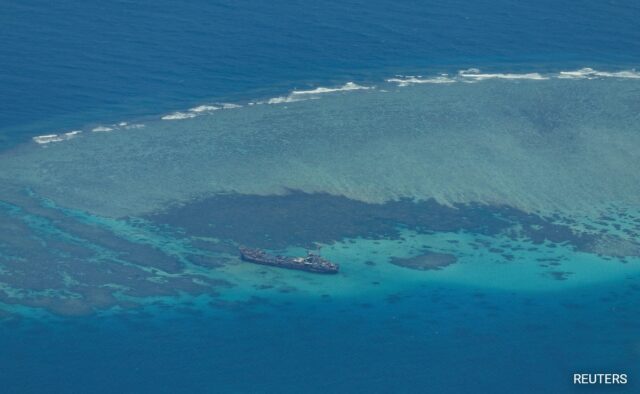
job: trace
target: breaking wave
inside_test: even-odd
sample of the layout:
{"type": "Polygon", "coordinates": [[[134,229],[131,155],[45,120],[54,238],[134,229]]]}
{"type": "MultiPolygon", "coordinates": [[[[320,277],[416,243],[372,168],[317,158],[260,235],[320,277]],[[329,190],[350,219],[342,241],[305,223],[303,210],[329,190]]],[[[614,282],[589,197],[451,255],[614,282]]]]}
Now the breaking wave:
{"type": "Polygon", "coordinates": [[[42,145],[47,144],[54,142],[59,142],[72,139],[82,132],[80,129],[60,134],[52,134],[44,135],[33,137],[33,141],[37,143],[42,145]]]}
{"type": "Polygon", "coordinates": [[[562,71],[555,73],[541,73],[537,72],[523,73],[482,73],[477,67],[464,70],[460,70],[454,77],[447,74],[433,77],[411,76],[398,76],[385,80],[390,83],[394,83],[400,86],[406,86],[414,84],[469,82],[476,82],[493,79],[514,80],[538,80],[542,81],[552,79],[593,79],[597,78],[640,79],[640,72],[633,70],[625,70],[612,72],[595,70],[591,68],[586,68],[570,71],[562,71]]]}
{"type": "Polygon", "coordinates": [[[259,104],[278,104],[295,102],[318,98],[319,95],[330,93],[343,92],[374,89],[371,87],[359,85],[353,82],[348,82],[341,86],[334,88],[320,87],[309,90],[294,90],[286,96],[282,96],[274,97],[264,101],[251,102],[251,105],[259,104]]]}
{"type": "Polygon", "coordinates": [[[202,105],[189,109],[189,111],[198,113],[201,112],[208,112],[215,111],[220,109],[220,107],[208,105],[202,105]]]}
{"type": "Polygon", "coordinates": [[[194,117],[214,112],[222,109],[226,110],[238,108],[241,108],[242,106],[238,104],[228,103],[224,103],[220,105],[201,105],[191,108],[185,112],[180,112],[180,111],[165,115],[160,118],[163,120],[181,120],[194,118],[194,117]]]}
{"type": "Polygon", "coordinates": [[[407,86],[413,84],[430,84],[453,83],[457,80],[450,78],[447,74],[443,74],[443,75],[435,77],[431,77],[425,78],[421,76],[398,76],[394,78],[387,79],[386,82],[399,84],[397,85],[401,86],[407,86]]]}
{"type": "Polygon", "coordinates": [[[164,120],[179,120],[192,118],[197,116],[197,114],[193,112],[174,112],[174,113],[162,116],[161,119],[164,120]]]}
{"type": "Polygon", "coordinates": [[[115,130],[111,127],[103,126],[99,126],[94,128],[90,131],[95,132],[107,132],[115,130]]]}

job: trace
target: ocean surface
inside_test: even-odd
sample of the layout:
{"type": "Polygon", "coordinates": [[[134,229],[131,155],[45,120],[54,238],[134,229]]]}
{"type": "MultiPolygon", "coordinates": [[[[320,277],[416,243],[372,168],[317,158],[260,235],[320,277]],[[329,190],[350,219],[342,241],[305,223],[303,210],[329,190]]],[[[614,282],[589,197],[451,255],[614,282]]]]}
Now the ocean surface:
{"type": "Polygon", "coordinates": [[[116,1],[27,1],[1,5],[0,21],[0,388],[7,393],[360,393],[445,393],[638,392],[640,375],[640,70],[640,4],[632,1],[535,2],[497,1],[319,1],[116,1]],[[327,276],[260,266],[240,261],[237,249],[241,244],[295,257],[311,249],[340,264],[340,274],[327,276]],[[623,386],[573,386],[573,373],[627,373],[630,382],[623,386]]]}

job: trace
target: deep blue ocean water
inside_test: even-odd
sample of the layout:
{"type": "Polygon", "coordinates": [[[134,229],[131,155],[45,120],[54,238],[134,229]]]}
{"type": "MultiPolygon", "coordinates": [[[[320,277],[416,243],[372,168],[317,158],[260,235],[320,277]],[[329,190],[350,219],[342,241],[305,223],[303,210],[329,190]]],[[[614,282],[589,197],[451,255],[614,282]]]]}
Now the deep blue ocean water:
{"type": "MultiPolygon", "coordinates": [[[[405,294],[405,301],[363,306],[362,300],[353,300],[342,305],[329,302],[306,303],[303,310],[291,306],[265,307],[257,314],[254,306],[228,314],[205,317],[191,312],[173,313],[159,321],[148,316],[95,320],[85,318],[56,325],[33,323],[28,327],[7,326],[2,329],[2,378],[4,387],[13,392],[179,392],[421,392],[583,392],[585,387],[572,387],[567,371],[596,372],[624,371],[632,376],[637,375],[638,341],[631,348],[626,338],[636,336],[638,300],[611,301],[617,291],[607,287],[547,297],[485,292],[457,287],[433,288],[424,293],[405,294]]],[[[627,387],[607,387],[605,392],[635,392],[637,384],[633,379],[627,387]]]]}
{"type": "MultiPolygon", "coordinates": [[[[548,291],[520,290],[501,285],[430,284],[420,287],[391,285],[397,293],[304,298],[252,297],[239,303],[198,304],[199,299],[107,316],[45,317],[14,317],[0,320],[0,391],[12,393],[158,392],[267,393],[342,392],[401,393],[424,392],[554,392],[637,391],[640,377],[640,294],[637,274],[631,270],[601,284],[548,291]],[[627,372],[631,383],[625,387],[572,387],[573,372],[627,372]]],[[[640,63],[640,3],[632,1],[451,1],[447,2],[391,1],[191,1],[105,1],[25,1],[0,4],[0,149],[9,150],[7,162],[34,136],[153,117],[205,103],[246,101],[283,95],[292,90],[341,85],[350,80],[365,85],[397,75],[434,74],[475,67],[488,72],[553,72],[589,67],[607,71],[630,70],[640,63]]],[[[2,250],[22,228],[13,223],[15,200],[44,221],[28,220],[30,230],[56,228],[80,236],[85,232],[2,184],[1,226],[0,257],[15,258],[2,250]]],[[[23,252],[42,266],[43,277],[52,275],[45,265],[59,256],[23,252]]],[[[619,95],[632,114],[637,105],[634,84],[619,95]]],[[[275,277],[274,284],[286,296],[286,279],[275,277]]],[[[263,118],[247,116],[247,123],[259,124],[271,114],[263,118]]],[[[362,273],[346,266],[347,280],[362,273]]],[[[106,249],[130,248],[114,241],[106,249]]],[[[307,232],[286,236],[306,240],[307,232]]],[[[294,216],[314,209],[303,205],[294,216]]],[[[52,161],[64,162],[64,153],[52,161]]],[[[86,239],[100,239],[92,232],[86,239]]],[[[81,252],[66,248],[68,255],[81,252]]],[[[616,98],[616,90],[604,90],[616,98]]]]}

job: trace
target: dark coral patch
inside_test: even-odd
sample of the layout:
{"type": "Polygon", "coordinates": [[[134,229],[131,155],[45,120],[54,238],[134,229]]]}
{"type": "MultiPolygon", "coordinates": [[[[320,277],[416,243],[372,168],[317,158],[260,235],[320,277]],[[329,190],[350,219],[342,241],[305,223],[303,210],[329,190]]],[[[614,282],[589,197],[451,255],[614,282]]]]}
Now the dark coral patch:
{"type": "Polygon", "coordinates": [[[441,253],[427,252],[414,257],[406,258],[398,258],[396,257],[392,258],[390,262],[395,265],[416,270],[424,271],[433,270],[439,270],[454,263],[458,260],[454,255],[441,253]]]}
{"type": "MultiPolygon", "coordinates": [[[[246,195],[233,193],[217,195],[175,206],[148,216],[150,221],[183,229],[188,236],[211,237],[268,249],[283,249],[290,246],[312,247],[317,243],[330,243],[346,239],[360,237],[372,239],[400,239],[399,228],[405,228],[423,233],[464,231],[489,236],[501,234],[517,239],[526,238],[536,244],[568,244],[579,250],[588,251],[597,241],[600,236],[576,232],[567,225],[554,223],[557,218],[547,218],[511,207],[471,203],[448,206],[440,204],[434,200],[422,201],[402,199],[381,204],[372,204],[324,193],[307,193],[291,191],[285,195],[273,196],[246,195]],[[512,227],[518,225],[517,231],[512,227]]],[[[486,240],[478,239],[475,247],[492,247],[486,240]]],[[[496,253],[512,248],[506,244],[492,250],[496,253]]]]}
{"type": "MultiPolygon", "coordinates": [[[[230,283],[184,272],[182,263],[175,257],[165,253],[151,245],[122,237],[96,223],[84,222],[87,218],[79,217],[49,206],[39,205],[39,201],[31,195],[16,192],[2,196],[8,200],[0,203],[0,281],[9,290],[0,292],[0,302],[45,309],[56,314],[71,316],[92,314],[97,311],[114,307],[129,309],[137,305],[129,303],[125,305],[116,295],[121,294],[143,298],[166,295],[174,296],[182,293],[216,295],[216,288],[230,286],[230,283]]],[[[216,266],[220,261],[206,258],[204,253],[193,254],[201,265],[216,266]]]]}
{"type": "Polygon", "coordinates": [[[543,275],[550,278],[555,280],[562,281],[568,280],[569,276],[574,274],[573,272],[563,271],[549,271],[544,273],[543,274],[543,275]]]}

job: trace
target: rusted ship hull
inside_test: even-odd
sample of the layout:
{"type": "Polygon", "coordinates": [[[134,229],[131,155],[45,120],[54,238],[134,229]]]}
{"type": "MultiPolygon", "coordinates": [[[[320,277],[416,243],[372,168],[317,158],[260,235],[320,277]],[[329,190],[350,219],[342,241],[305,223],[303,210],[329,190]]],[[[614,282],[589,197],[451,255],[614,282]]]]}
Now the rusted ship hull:
{"type": "Polygon", "coordinates": [[[340,270],[338,265],[316,255],[309,255],[303,258],[301,257],[294,258],[294,257],[271,255],[261,250],[242,247],[239,250],[243,260],[252,263],[276,267],[280,268],[298,270],[315,273],[326,274],[335,274],[340,270]]]}

